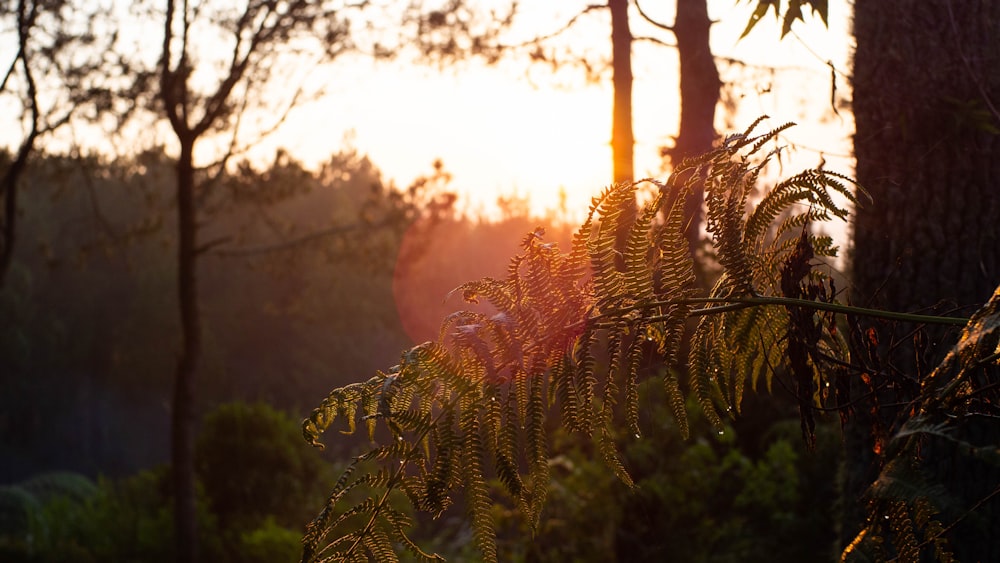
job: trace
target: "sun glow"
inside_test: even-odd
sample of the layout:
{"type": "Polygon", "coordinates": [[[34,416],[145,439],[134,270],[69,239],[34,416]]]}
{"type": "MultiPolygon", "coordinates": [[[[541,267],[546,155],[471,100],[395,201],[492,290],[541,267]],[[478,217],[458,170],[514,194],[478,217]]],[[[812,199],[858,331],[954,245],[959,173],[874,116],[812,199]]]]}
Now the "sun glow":
{"type": "MultiPolygon", "coordinates": [[[[505,61],[491,68],[469,61],[444,71],[404,62],[339,61],[317,75],[328,96],[290,115],[284,134],[264,145],[264,154],[280,145],[308,163],[321,162],[347,139],[361,152],[370,156],[386,177],[401,185],[429,171],[433,160],[440,158],[454,179],[451,188],[461,194],[460,209],[495,217],[497,197],[513,195],[529,199],[531,211],[539,215],[559,207],[562,192],[572,220],[583,215],[592,197],[611,181],[611,80],[589,84],[578,70],[563,71],[554,78],[542,69],[525,70],[525,61],[505,61]]],[[[837,160],[831,155],[848,153],[852,122],[832,111],[830,70],[823,58],[827,58],[842,72],[846,71],[848,51],[847,8],[831,8],[829,30],[811,21],[805,42],[791,36],[779,43],[776,24],[765,19],[750,37],[737,41],[748,16],[747,5],[710,1],[710,16],[720,21],[713,29],[713,49],[718,57],[743,60],[751,66],[719,63],[724,80],[740,81],[727,91],[732,108],[719,107],[718,131],[738,130],[763,113],[774,117],[773,126],[791,120],[804,124],[790,131],[789,140],[798,145],[785,152],[797,168],[817,165],[823,155],[831,167],[850,173],[850,159],[837,160]],[[770,65],[784,70],[768,71],[753,65],[770,65]]],[[[675,51],[640,41],[633,49],[634,84],[635,177],[663,175],[659,148],[670,143],[677,130],[677,67],[675,51]]],[[[600,48],[608,39],[591,33],[585,39],[600,48]]],[[[634,35],[646,33],[640,18],[636,17],[634,35]]],[[[842,75],[839,84],[841,99],[848,88],[842,75]]],[[[665,20],[672,17],[672,8],[664,7],[665,20]]]]}
{"type": "Polygon", "coordinates": [[[338,142],[346,132],[357,147],[372,158],[373,162],[401,184],[429,171],[431,162],[440,157],[455,179],[453,188],[467,197],[465,204],[471,212],[492,213],[497,197],[514,193],[529,197],[535,212],[557,207],[560,187],[569,193],[580,192],[584,201],[610,177],[610,112],[597,109],[610,107],[611,93],[609,87],[590,84],[572,88],[539,89],[516,75],[474,65],[454,73],[439,74],[432,70],[394,65],[366,70],[352,85],[333,86],[329,102],[296,115],[289,127],[299,131],[289,149],[309,163],[324,159],[331,147],[330,131],[341,131],[338,142]],[[351,90],[363,85],[364,96],[351,90]]]}

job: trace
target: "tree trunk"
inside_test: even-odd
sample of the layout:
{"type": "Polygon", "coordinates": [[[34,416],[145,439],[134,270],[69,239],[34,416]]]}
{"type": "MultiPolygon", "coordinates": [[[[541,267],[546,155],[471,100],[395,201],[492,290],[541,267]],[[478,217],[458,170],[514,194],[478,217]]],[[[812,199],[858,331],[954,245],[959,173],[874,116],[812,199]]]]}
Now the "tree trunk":
{"type": "Polygon", "coordinates": [[[26,167],[28,158],[37,135],[37,127],[29,133],[28,139],[23,142],[14,159],[5,173],[0,188],[0,196],[3,200],[2,222],[0,222],[0,288],[2,288],[12,261],[17,232],[17,197],[18,183],[26,167]]]}
{"type": "MultiPolygon", "coordinates": [[[[855,4],[854,32],[856,40],[853,76],[857,178],[875,200],[857,210],[852,257],[855,302],[900,311],[918,311],[929,307],[968,314],[988,299],[1000,279],[1000,136],[1000,117],[995,106],[1000,100],[1000,3],[941,0],[858,0],[855,4]]],[[[953,342],[956,335],[930,329],[926,341],[938,345],[928,349],[911,345],[910,326],[873,326],[879,336],[880,384],[890,384],[876,395],[882,405],[907,401],[918,388],[926,365],[934,367],[953,342]],[[904,344],[888,348],[893,336],[904,344]],[[891,382],[888,374],[904,374],[891,382]]],[[[872,403],[855,406],[859,417],[848,428],[843,538],[848,542],[859,529],[863,512],[859,500],[877,470],[876,444],[867,424],[878,421],[888,432],[894,413],[882,410],[876,420],[863,420],[872,403]]],[[[1000,529],[996,502],[982,506],[950,533],[951,547],[960,561],[1000,561],[1000,543],[988,532],[1000,529]]],[[[946,467],[928,467],[937,477],[958,485],[950,491],[967,510],[999,484],[997,471],[950,459],[946,467]]],[[[1000,441],[1000,425],[977,428],[975,441],[1000,441]]],[[[863,385],[856,384],[856,396],[867,394],[863,385]]],[[[856,346],[855,357],[867,354],[856,346]]]]}
{"type": "MultiPolygon", "coordinates": [[[[629,183],[634,181],[634,140],[632,124],[632,91],[633,79],[631,63],[632,36],[630,31],[628,15],[629,0],[609,0],[608,5],[611,15],[612,32],[613,108],[612,139],[613,183],[629,183]]],[[[627,241],[630,225],[635,219],[637,212],[635,201],[625,203],[622,212],[622,219],[616,232],[616,248],[620,251],[616,261],[619,268],[624,268],[622,257],[627,241]]]]}
{"type": "Polygon", "coordinates": [[[0,186],[0,196],[3,200],[3,210],[0,219],[0,288],[2,288],[12,261],[17,232],[17,199],[18,183],[26,167],[29,156],[33,150],[40,128],[40,115],[36,84],[33,71],[29,63],[31,56],[28,45],[28,38],[38,12],[34,5],[30,11],[25,1],[21,0],[17,5],[18,41],[18,53],[15,63],[20,63],[26,84],[28,112],[30,117],[30,127],[13,161],[5,173],[0,186]]]}
{"type": "Polygon", "coordinates": [[[172,476],[174,491],[174,519],[178,562],[193,562],[197,560],[197,535],[194,448],[195,420],[194,379],[200,354],[201,338],[200,319],[198,313],[196,264],[197,256],[197,231],[194,189],[193,147],[195,139],[193,135],[178,134],[182,149],[177,164],[178,249],[178,291],[182,336],[182,346],[176,370],[172,419],[172,476]]]}
{"type": "Polygon", "coordinates": [[[612,43],[613,89],[614,93],[612,135],[613,165],[613,182],[618,183],[627,183],[634,181],[634,166],[633,162],[634,142],[632,123],[632,91],[633,79],[631,61],[632,36],[629,28],[628,9],[629,0],[609,0],[608,5],[611,13],[612,43]]]}
{"type": "MultiPolygon", "coordinates": [[[[721,87],[721,81],[709,44],[711,22],[708,16],[706,0],[678,0],[675,22],[673,29],[677,43],[680,71],[680,125],[675,147],[668,154],[675,167],[685,158],[702,154],[711,150],[716,134],[714,123],[715,112],[721,87]]],[[[685,216],[687,221],[686,234],[692,256],[696,257],[696,251],[700,243],[701,211],[703,200],[703,192],[699,187],[689,196],[685,206],[685,216]]]]}

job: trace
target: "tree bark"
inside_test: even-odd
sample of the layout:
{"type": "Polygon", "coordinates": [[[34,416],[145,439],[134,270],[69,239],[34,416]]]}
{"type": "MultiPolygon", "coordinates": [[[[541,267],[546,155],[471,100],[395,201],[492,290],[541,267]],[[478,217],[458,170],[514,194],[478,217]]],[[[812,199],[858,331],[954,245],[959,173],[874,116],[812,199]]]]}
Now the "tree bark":
{"type": "MultiPolygon", "coordinates": [[[[608,0],[608,7],[611,14],[612,35],[613,109],[612,136],[613,182],[620,184],[634,182],[634,138],[632,124],[632,91],[633,79],[631,61],[632,36],[630,31],[628,13],[629,0],[608,0]]],[[[623,269],[624,265],[622,257],[627,243],[630,226],[635,220],[637,213],[635,200],[623,204],[621,220],[616,231],[616,248],[619,252],[616,262],[618,268],[623,269]]]]}
{"type": "Polygon", "coordinates": [[[197,562],[198,544],[196,509],[194,448],[195,428],[194,381],[201,348],[201,329],[198,311],[197,280],[197,229],[194,193],[195,183],[193,161],[194,136],[177,133],[181,142],[181,151],[176,167],[177,176],[178,244],[178,293],[182,335],[182,346],[176,369],[172,418],[172,474],[175,507],[174,516],[178,562],[197,562]]]}
{"type": "MultiPolygon", "coordinates": [[[[901,311],[915,311],[937,306],[939,311],[958,308],[966,315],[987,300],[1000,279],[1000,136],[1000,117],[995,106],[1000,97],[1000,3],[941,0],[858,0],[855,4],[854,32],[856,40],[853,75],[857,179],[871,194],[874,201],[857,209],[851,257],[855,302],[901,311]]],[[[916,327],[870,325],[879,337],[878,356],[881,366],[878,384],[889,384],[875,395],[882,405],[907,401],[918,388],[925,366],[934,366],[954,341],[955,335],[928,329],[929,348],[912,345],[908,333],[916,327]],[[889,350],[893,338],[903,342],[889,350]]],[[[894,413],[882,409],[875,419],[864,420],[873,405],[869,400],[856,406],[858,417],[846,430],[847,463],[843,541],[850,541],[862,521],[861,497],[877,470],[876,445],[869,424],[891,425],[894,413]]],[[[1000,529],[998,503],[990,501],[962,520],[949,536],[957,558],[962,561],[1000,561],[1000,543],[986,531],[1000,529]]],[[[998,485],[998,471],[958,459],[929,461],[927,470],[955,486],[950,491],[967,509],[998,485]]],[[[995,443],[1000,442],[1000,424],[990,423],[964,438],[995,443]]],[[[852,381],[856,397],[867,394],[860,381],[852,381]]],[[[856,357],[868,354],[856,346],[856,357]]]]}
{"type": "Polygon", "coordinates": [[[17,3],[18,51],[15,64],[20,63],[26,84],[28,113],[30,117],[30,126],[26,136],[22,142],[13,161],[4,174],[0,187],[0,196],[3,200],[3,210],[0,225],[0,288],[2,288],[12,261],[14,248],[17,236],[17,207],[18,183],[27,165],[27,162],[39,134],[40,116],[36,84],[30,63],[30,55],[28,47],[28,39],[30,31],[34,25],[38,7],[34,5],[29,9],[25,1],[21,0],[17,3]]]}
{"type": "MultiPolygon", "coordinates": [[[[711,22],[708,16],[706,0],[678,0],[673,29],[677,44],[680,72],[680,124],[675,146],[667,153],[675,167],[685,158],[699,155],[709,151],[716,137],[714,122],[716,108],[722,83],[709,44],[711,22]]],[[[699,186],[690,194],[685,204],[686,236],[691,254],[694,258],[700,242],[703,190],[699,186]]]]}
{"type": "Polygon", "coordinates": [[[612,34],[613,84],[614,97],[613,104],[612,143],[613,157],[613,182],[618,183],[628,183],[634,181],[634,139],[632,123],[632,92],[633,80],[631,60],[632,37],[629,26],[628,11],[629,0],[609,0],[608,4],[611,15],[612,34]]]}
{"type": "Polygon", "coordinates": [[[12,259],[17,236],[17,199],[18,183],[26,167],[28,158],[32,150],[37,133],[37,128],[33,128],[28,137],[21,145],[12,163],[4,174],[0,189],[0,196],[3,200],[3,207],[2,224],[0,224],[0,288],[3,287],[12,259]]]}

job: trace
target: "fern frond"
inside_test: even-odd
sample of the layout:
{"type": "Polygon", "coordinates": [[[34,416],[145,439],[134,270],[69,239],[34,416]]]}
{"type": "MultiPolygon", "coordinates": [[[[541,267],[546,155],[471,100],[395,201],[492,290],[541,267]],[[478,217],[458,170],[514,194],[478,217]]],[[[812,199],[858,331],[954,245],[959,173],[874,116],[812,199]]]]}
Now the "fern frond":
{"type": "MultiPolygon", "coordinates": [[[[750,153],[755,153],[761,149],[766,143],[776,139],[779,134],[795,125],[793,122],[787,122],[765,133],[753,138],[754,145],[750,151],[750,153]]],[[[758,121],[747,130],[752,130],[759,121],[758,121]]]]}
{"type": "Polygon", "coordinates": [[[364,546],[374,559],[376,561],[388,563],[394,563],[399,561],[399,557],[394,550],[388,533],[380,526],[376,526],[366,534],[362,536],[361,540],[364,546]]]}
{"type": "Polygon", "coordinates": [[[639,420],[639,372],[644,355],[643,344],[646,332],[645,327],[640,325],[636,327],[627,352],[627,366],[624,378],[623,404],[625,412],[625,420],[630,433],[636,437],[640,437],[639,420]]]}
{"type": "Polygon", "coordinates": [[[596,368],[596,360],[593,354],[593,348],[597,345],[598,333],[594,331],[588,331],[581,337],[578,351],[577,370],[577,376],[579,395],[580,421],[585,425],[583,430],[589,434],[595,423],[596,415],[596,410],[594,406],[595,390],[597,385],[596,368]]]}
{"type": "Polygon", "coordinates": [[[477,546],[483,556],[484,561],[497,562],[497,551],[494,521],[490,509],[492,505],[487,489],[486,479],[483,474],[485,450],[480,430],[480,419],[475,409],[469,409],[464,412],[461,420],[463,451],[461,471],[467,494],[467,505],[477,546]]]}
{"type": "Polygon", "coordinates": [[[356,426],[357,405],[364,396],[364,391],[380,385],[384,380],[386,376],[380,372],[376,376],[363,383],[356,383],[332,391],[302,424],[303,435],[307,442],[321,450],[324,446],[319,440],[320,435],[339,418],[344,418],[348,426],[347,433],[354,433],[356,426]]]}
{"type": "MultiPolygon", "coordinates": [[[[739,411],[748,379],[753,390],[785,369],[792,322],[788,306],[746,304],[782,289],[780,271],[806,240],[816,257],[835,253],[831,239],[806,232],[797,239],[788,235],[813,223],[844,216],[836,200],[857,201],[847,178],[820,170],[808,171],[779,184],[755,206],[750,206],[763,168],[778,152],[756,155],[789,124],[755,136],[758,121],[708,154],[684,160],[664,184],[650,179],[661,194],[633,215],[637,184],[611,185],[593,200],[587,218],[575,233],[568,255],[546,241],[542,227],[526,234],[503,279],[485,278],[456,287],[466,302],[487,301],[498,310],[493,316],[462,310],[443,319],[438,339],[403,352],[399,365],[366,381],[333,390],[303,423],[303,436],[319,447],[321,434],[335,424],[352,434],[363,421],[374,444],[350,464],[304,537],[303,561],[395,559],[403,549],[422,561],[438,559],[420,550],[406,534],[413,520],[389,503],[389,499],[406,498],[412,507],[438,516],[451,505],[453,494],[463,491],[477,546],[487,561],[498,560],[492,491],[487,483],[496,478],[534,527],[538,524],[550,486],[548,418],[558,410],[562,426],[583,436],[624,484],[634,486],[615,440],[623,419],[630,436],[639,434],[639,397],[648,341],[661,353],[665,394],[682,436],[689,436],[686,400],[693,397],[715,430],[723,431],[722,412],[739,411]],[[705,186],[705,224],[723,273],[706,297],[697,288],[685,229],[684,203],[695,185],[705,186]],[[700,316],[690,345],[688,395],[682,390],[675,367],[691,315],[700,316]],[[348,493],[365,489],[373,495],[349,507],[348,493]]],[[[792,281],[829,300],[824,278],[808,269],[792,281]]],[[[814,349],[835,356],[845,348],[835,335],[823,333],[814,349]]],[[[984,355],[956,352],[955,369],[982,359],[984,355]]],[[[819,375],[820,361],[810,355],[807,367],[819,375]]]]}
{"type": "Polygon", "coordinates": [[[543,393],[543,380],[537,377],[531,380],[531,392],[528,405],[525,431],[527,436],[526,455],[528,459],[530,487],[526,504],[528,511],[527,517],[534,530],[537,526],[540,515],[547,498],[550,482],[547,435],[545,429],[545,417],[543,393]]]}
{"type": "Polygon", "coordinates": [[[552,367],[551,376],[551,381],[556,390],[551,396],[559,403],[561,422],[570,432],[577,432],[582,430],[579,410],[579,393],[577,389],[572,368],[567,358],[562,358],[552,367]]]}
{"type": "Polygon", "coordinates": [[[597,430],[599,434],[597,438],[597,442],[605,464],[611,470],[620,481],[630,488],[635,488],[635,484],[621,459],[621,455],[607,427],[602,427],[597,430]]]}
{"type": "Polygon", "coordinates": [[[485,297],[489,303],[501,311],[510,311],[515,307],[516,299],[512,294],[515,287],[507,280],[499,280],[487,277],[482,279],[462,284],[450,292],[449,296],[457,292],[462,292],[463,300],[470,303],[479,303],[480,296],[485,297]]]}
{"type": "MultiPolygon", "coordinates": [[[[763,241],[764,237],[773,226],[776,219],[792,205],[808,199],[810,191],[806,188],[800,187],[790,181],[785,181],[780,183],[767,193],[750,214],[747,220],[745,234],[747,240],[759,243],[763,241]]],[[[824,212],[820,208],[819,212],[824,212]]]]}
{"type": "Polygon", "coordinates": [[[650,235],[653,220],[659,211],[662,192],[652,200],[645,204],[637,219],[629,229],[624,254],[624,293],[637,300],[652,298],[653,294],[653,273],[649,266],[649,257],[651,244],[650,235]]]}
{"type": "Polygon", "coordinates": [[[449,408],[443,412],[439,424],[435,424],[431,437],[431,444],[435,453],[433,465],[429,474],[424,477],[422,490],[416,492],[416,506],[436,517],[446,510],[450,504],[449,491],[456,485],[459,453],[461,442],[455,428],[455,408],[449,408]]]}
{"type": "Polygon", "coordinates": [[[598,200],[598,208],[601,220],[596,235],[588,238],[587,247],[592,271],[594,287],[598,294],[609,296],[619,295],[624,284],[624,275],[618,270],[616,256],[620,253],[616,249],[618,227],[620,222],[624,218],[623,211],[624,207],[632,202],[634,197],[631,187],[627,185],[613,185],[606,190],[598,200]]]}
{"type": "Polygon", "coordinates": [[[724,427],[715,405],[714,397],[721,395],[713,372],[716,368],[709,362],[710,354],[708,348],[712,343],[710,335],[714,332],[713,322],[706,316],[699,320],[692,342],[690,364],[690,380],[691,392],[695,397],[707,419],[716,432],[722,432],[724,427]]]}
{"type": "Polygon", "coordinates": [[[678,426],[679,433],[683,439],[687,440],[690,434],[689,427],[683,394],[681,393],[678,381],[675,373],[671,369],[666,369],[664,376],[663,381],[671,411],[678,426]]]}
{"type": "Polygon", "coordinates": [[[390,529],[389,535],[393,541],[400,545],[412,556],[417,560],[430,562],[433,561],[442,562],[446,560],[438,554],[428,554],[409,538],[405,530],[413,525],[410,518],[400,511],[388,507],[384,511],[385,520],[390,529]]]}
{"type": "Polygon", "coordinates": [[[654,276],[660,278],[657,284],[657,296],[669,299],[680,299],[692,290],[695,282],[694,270],[684,231],[684,197],[678,197],[666,211],[663,226],[657,230],[653,241],[659,258],[656,262],[654,276]]]}

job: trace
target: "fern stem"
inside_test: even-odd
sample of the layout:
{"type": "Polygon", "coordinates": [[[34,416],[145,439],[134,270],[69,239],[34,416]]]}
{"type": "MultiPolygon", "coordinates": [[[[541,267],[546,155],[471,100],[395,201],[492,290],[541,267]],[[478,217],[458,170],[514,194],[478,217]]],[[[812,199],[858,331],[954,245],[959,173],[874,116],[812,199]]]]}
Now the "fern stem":
{"type": "MultiPolygon", "coordinates": [[[[716,300],[712,298],[694,298],[687,300],[694,303],[699,302],[718,302],[746,306],[772,305],[795,306],[838,313],[924,324],[932,324],[956,326],[964,326],[969,322],[969,318],[926,315],[889,311],[832,303],[776,296],[755,296],[740,298],[724,298],[716,300]]],[[[714,307],[693,311],[692,314],[712,314],[714,307]]]]}
{"type": "MultiPolygon", "coordinates": [[[[616,317],[628,311],[647,309],[661,306],[678,305],[689,305],[721,303],[722,305],[694,309],[689,312],[689,316],[694,317],[710,315],[758,306],[796,306],[816,310],[820,310],[907,322],[956,326],[965,326],[968,322],[968,318],[926,315],[888,311],[833,303],[775,296],[754,296],[750,297],[719,298],[715,297],[690,298],[643,303],[635,306],[607,312],[588,320],[592,321],[607,317],[616,317]]],[[[670,319],[668,315],[650,317],[647,321],[654,322],[670,319]]]]}
{"type": "MultiPolygon", "coordinates": [[[[364,537],[373,530],[378,520],[378,516],[388,503],[391,494],[404,476],[406,468],[413,454],[418,451],[424,439],[430,431],[440,420],[448,409],[442,408],[428,427],[419,432],[418,437],[413,442],[413,447],[409,449],[399,465],[395,470],[387,484],[386,489],[379,499],[365,527],[347,551],[348,554],[353,554],[360,545],[364,537]]],[[[460,393],[451,399],[449,408],[454,408],[462,394],[460,393]]]]}

